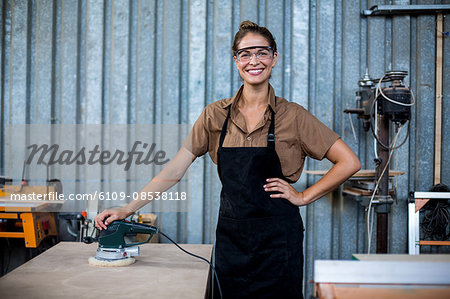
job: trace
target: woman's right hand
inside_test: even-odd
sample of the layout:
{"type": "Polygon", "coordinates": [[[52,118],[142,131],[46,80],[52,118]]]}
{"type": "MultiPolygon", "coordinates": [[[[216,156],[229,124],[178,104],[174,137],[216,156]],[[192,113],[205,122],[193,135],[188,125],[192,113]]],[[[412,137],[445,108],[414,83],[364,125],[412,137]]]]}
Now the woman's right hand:
{"type": "MultiPolygon", "coordinates": [[[[176,156],[168,163],[166,167],[146,185],[142,191],[144,193],[149,192],[151,193],[156,191],[161,192],[167,190],[181,180],[188,167],[192,164],[196,157],[186,148],[183,145],[176,156]]],[[[137,201],[133,200],[125,207],[109,209],[105,210],[96,216],[94,220],[96,226],[99,230],[106,229],[111,222],[124,219],[141,208],[146,204],[150,202],[150,200],[139,200],[137,201]]]]}
{"type": "Polygon", "coordinates": [[[99,230],[106,229],[107,229],[107,225],[114,221],[124,219],[133,213],[123,207],[119,208],[116,208],[110,209],[105,210],[96,216],[94,220],[95,224],[95,225],[99,230]]]}

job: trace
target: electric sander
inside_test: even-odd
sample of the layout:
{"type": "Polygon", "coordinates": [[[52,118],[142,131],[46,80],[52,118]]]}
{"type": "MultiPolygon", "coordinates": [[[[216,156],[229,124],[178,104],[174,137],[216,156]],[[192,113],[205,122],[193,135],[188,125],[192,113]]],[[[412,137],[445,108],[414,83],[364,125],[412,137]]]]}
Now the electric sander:
{"type": "Polygon", "coordinates": [[[122,220],[123,221],[115,221],[108,225],[106,230],[102,230],[97,238],[90,237],[86,237],[82,240],[86,243],[91,243],[98,240],[98,249],[95,257],[89,257],[89,264],[102,267],[114,267],[125,266],[135,263],[133,256],[139,256],[139,248],[137,245],[148,243],[155,233],[158,233],[166,238],[185,253],[202,260],[209,264],[214,273],[217,282],[220,298],[222,298],[222,294],[218,277],[214,267],[207,259],[192,253],[182,248],[168,236],[155,227],[154,226],[122,220]],[[143,242],[131,243],[126,243],[125,236],[134,236],[137,234],[148,234],[149,236],[147,240],[143,242]]]}
{"type": "MultiPolygon", "coordinates": [[[[149,225],[121,220],[123,221],[115,221],[108,225],[107,229],[101,231],[97,239],[98,241],[98,249],[95,257],[89,257],[89,264],[97,266],[110,267],[126,266],[135,263],[133,256],[139,256],[139,248],[137,245],[148,243],[155,233],[159,232],[158,228],[149,225]],[[148,234],[149,236],[147,240],[143,242],[133,243],[127,243],[125,239],[126,236],[136,236],[136,234],[148,234]]],[[[86,244],[92,242],[92,240],[85,240],[86,244]]]]}

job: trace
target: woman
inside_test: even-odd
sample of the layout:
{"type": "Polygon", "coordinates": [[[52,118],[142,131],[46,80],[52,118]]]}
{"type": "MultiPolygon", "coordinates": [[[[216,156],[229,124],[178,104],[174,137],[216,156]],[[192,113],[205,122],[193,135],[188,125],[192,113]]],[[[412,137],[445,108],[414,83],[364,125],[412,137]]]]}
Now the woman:
{"type": "MultiPolygon", "coordinates": [[[[244,83],[233,97],[215,102],[207,106],[200,116],[176,157],[144,188],[143,192],[165,191],[179,181],[195,158],[208,152],[214,162],[218,164],[219,175],[223,186],[221,194],[219,217],[216,233],[216,267],[224,298],[302,298],[303,243],[303,226],[298,207],[309,204],[336,188],[360,168],[360,162],[354,153],[338,136],[300,106],[277,97],[269,83],[271,72],[277,61],[277,46],[271,33],[267,29],[249,21],[244,21],[240,25],[232,46],[236,66],[244,83]],[[326,158],[335,164],[318,182],[300,193],[289,184],[298,180],[302,172],[305,156],[320,159],[326,158]]],[[[147,201],[134,201],[123,208],[103,211],[94,219],[98,228],[103,229],[112,221],[125,218],[144,205],[147,201]]]]}

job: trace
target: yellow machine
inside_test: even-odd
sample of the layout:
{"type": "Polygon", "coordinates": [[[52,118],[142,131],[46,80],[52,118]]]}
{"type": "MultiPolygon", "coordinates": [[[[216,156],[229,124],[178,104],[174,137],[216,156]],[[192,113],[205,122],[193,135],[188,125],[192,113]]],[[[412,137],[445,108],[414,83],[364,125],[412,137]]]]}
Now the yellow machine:
{"type": "Polygon", "coordinates": [[[0,176],[0,198],[6,196],[10,194],[5,191],[6,184],[7,185],[11,185],[12,181],[12,179],[8,177],[2,176],[0,176]]]}
{"type": "Polygon", "coordinates": [[[48,212],[50,203],[47,201],[21,201],[11,200],[10,192],[18,192],[19,189],[21,194],[28,194],[31,192],[38,193],[36,192],[46,193],[47,191],[54,192],[54,187],[40,186],[7,186],[6,191],[2,185],[0,200],[0,237],[5,238],[23,238],[25,242],[25,247],[32,248],[36,248],[47,237],[57,237],[57,231],[54,214],[53,212],[48,212]]]}

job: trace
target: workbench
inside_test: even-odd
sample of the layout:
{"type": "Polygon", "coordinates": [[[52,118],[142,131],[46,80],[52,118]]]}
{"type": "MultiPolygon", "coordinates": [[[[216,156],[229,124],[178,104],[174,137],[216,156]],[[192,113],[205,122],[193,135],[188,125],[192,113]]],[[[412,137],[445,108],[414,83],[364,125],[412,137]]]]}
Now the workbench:
{"type": "Polygon", "coordinates": [[[420,299],[424,298],[443,299],[450,299],[450,255],[415,255],[393,254],[355,254],[352,261],[336,260],[316,260],[314,268],[315,295],[321,299],[355,299],[359,298],[372,299],[392,299],[396,298],[409,299],[420,299]]]}
{"type": "MultiPolygon", "coordinates": [[[[209,288],[209,265],[205,262],[183,252],[172,244],[148,244],[140,245],[140,256],[137,256],[134,264],[124,267],[98,267],[88,264],[88,258],[96,255],[97,243],[87,244],[76,242],[62,242],[53,247],[9,273],[0,279],[0,298],[4,299],[9,298],[156,298],[204,298],[209,288]]],[[[206,259],[211,260],[213,246],[208,244],[179,244],[185,249],[206,259]]]]}
{"type": "Polygon", "coordinates": [[[64,202],[58,201],[29,201],[11,200],[9,196],[0,197],[0,219],[6,219],[11,221],[15,221],[15,227],[20,230],[7,231],[2,227],[0,227],[0,237],[5,238],[23,238],[25,247],[30,248],[37,248],[44,239],[48,237],[52,237],[56,238],[57,234],[57,230],[53,211],[54,212],[59,211],[61,208],[64,202]]]}

